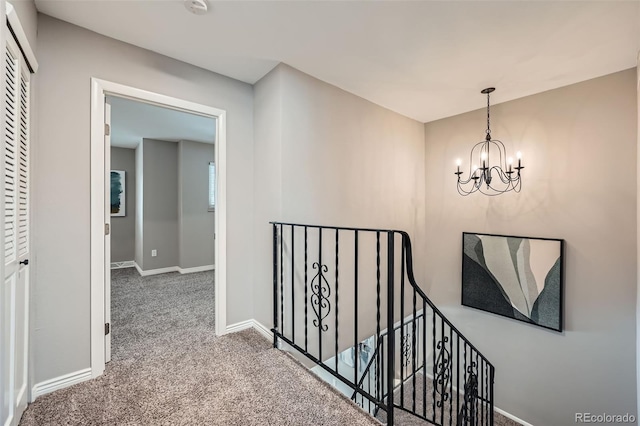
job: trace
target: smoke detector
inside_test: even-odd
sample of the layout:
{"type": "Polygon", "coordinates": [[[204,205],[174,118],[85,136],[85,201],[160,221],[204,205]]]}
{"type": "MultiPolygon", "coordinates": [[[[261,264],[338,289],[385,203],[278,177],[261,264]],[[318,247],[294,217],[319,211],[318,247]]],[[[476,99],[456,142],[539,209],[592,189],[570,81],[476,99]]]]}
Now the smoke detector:
{"type": "Polygon", "coordinates": [[[187,10],[194,14],[199,15],[203,15],[207,13],[208,9],[208,5],[206,0],[183,0],[184,5],[187,10]]]}

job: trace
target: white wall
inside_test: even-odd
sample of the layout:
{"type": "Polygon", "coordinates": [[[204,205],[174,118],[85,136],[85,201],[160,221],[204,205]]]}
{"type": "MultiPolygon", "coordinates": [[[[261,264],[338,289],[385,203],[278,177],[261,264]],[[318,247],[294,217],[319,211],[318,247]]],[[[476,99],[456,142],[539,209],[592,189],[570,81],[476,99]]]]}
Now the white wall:
{"type": "Polygon", "coordinates": [[[134,257],[134,262],[142,269],[144,269],[143,234],[143,214],[144,210],[143,195],[144,191],[143,184],[144,181],[143,176],[143,144],[141,141],[135,149],[135,181],[136,195],[135,202],[136,206],[135,211],[135,220],[134,257]]]}
{"type": "Polygon", "coordinates": [[[143,148],[143,167],[142,171],[143,181],[143,220],[142,245],[144,266],[139,266],[144,270],[151,270],[177,266],[179,262],[178,213],[178,144],[173,142],[149,139],[144,138],[142,142],[143,148]],[[155,249],[156,256],[151,255],[155,249]]]}
{"type": "Polygon", "coordinates": [[[426,227],[427,253],[424,259],[430,298],[496,367],[495,402],[497,406],[533,424],[558,426],[575,424],[575,412],[620,414],[636,412],[635,358],[636,354],[636,168],[637,148],[636,73],[633,69],[494,106],[491,110],[493,136],[504,141],[510,153],[522,150],[524,163],[522,192],[489,197],[478,194],[464,198],[456,192],[454,159],[467,156],[473,144],[483,138],[487,110],[480,110],[426,124],[426,227]],[[462,231],[565,239],[564,332],[560,333],[460,306],[461,270],[461,235],[462,231]]]}
{"type": "Polygon", "coordinates": [[[180,141],[178,145],[179,205],[178,223],[179,227],[179,267],[184,268],[190,268],[214,265],[214,237],[215,231],[214,212],[209,210],[208,198],[209,194],[209,163],[214,161],[214,145],[190,141],[180,141]]]}
{"type": "Polygon", "coordinates": [[[252,86],[100,35],[44,15],[38,15],[38,33],[39,87],[45,87],[38,101],[39,135],[47,135],[34,143],[35,158],[33,166],[38,172],[34,177],[33,217],[37,280],[33,289],[33,300],[36,313],[33,338],[35,383],[87,368],[90,364],[89,292],[90,190],[90,141],[90,77],[96,77],[227,110],[228,170],[227,321],[229,325],[253,317],[252,285],[253,269],[245,266],[252,263],[253,249],[248,242],[253,241],[253,117],[252,86]]]}
{"type": "MultiPolygon", "coordinates": [[[[423,125],[314,78],[285,65],[280,65],[255,86],[255,202],[257,207],[255,216],[256,246],[255,281],[255,317],[264,324],[272,325],[271,227],[267,224],[270,220],[312,224],[400,229],[406,230],[411,234],[418,259],[424,252],[425,243],[424,234],[424,133],[423,125]]],[[[419,284],[424,282],[424,270],[418,270],[419,284]]]]}

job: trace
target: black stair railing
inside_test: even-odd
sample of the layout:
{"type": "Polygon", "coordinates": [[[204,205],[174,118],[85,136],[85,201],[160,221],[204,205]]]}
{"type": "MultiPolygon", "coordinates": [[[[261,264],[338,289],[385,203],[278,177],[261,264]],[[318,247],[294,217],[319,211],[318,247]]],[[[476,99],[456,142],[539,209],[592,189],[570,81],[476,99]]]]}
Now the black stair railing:
{"type": "Polygon", "coordinates": [[[394,410],[402,410],[436,425],[493,425],[493,389],[495,368],[477,349],[436,307],[417,284],[414,277],[411,241],[406,231],[337,227],[271,222],[273,233],[273,320],[274,346],[291,349],[303,355],[341,382],[355,402],[370,413],[386,420],[388,425],[394,425],[394,410]],[[373,341],[369,348],[364,341],[373,341]]]}

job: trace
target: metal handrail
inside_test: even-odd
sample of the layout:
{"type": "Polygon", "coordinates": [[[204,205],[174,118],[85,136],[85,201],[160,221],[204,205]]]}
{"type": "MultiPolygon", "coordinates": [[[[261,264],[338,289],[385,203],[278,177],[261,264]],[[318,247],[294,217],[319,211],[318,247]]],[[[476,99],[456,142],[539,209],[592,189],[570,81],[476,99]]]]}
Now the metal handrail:
{"type": "Polygon", "coordinates": [[[394,408],[401,409],[437,425],[444,425],[447,406],[449,424],[453,424],[453,400],[455,395],[457,423],[467,425],[493,425],[493,388],[495,368],[487,359],[434,304],[417,284],[414,273],[411,239],[407,232],[399,230],[300,224],[285,222],[269,222],[273,229],[273,290],[274,348],[280,340],[304,355],[353,390],[352,400],[359,394],[375,406],[374,414],[380,409],[387,411],[387,425],[393,426],[394,408]],[[375,233],[376,273],[376,347],[361,376],[358,379],[358,342],[355,342],[354,377],[348,379],[338,368],[339,338],[339,281],[344,288],[345,277],[339,276],[339,236],[345,233],[353,233],[355,252],[353,287],[354,293],[354,339],[358,337],[358,283],[359,233],[375,233]],[[295,302],[296,252],[295,248],[296,238],[304,230],[304,345],[295,337],[296,316],[295,302]],[[394,270],[396,261],[394,248],[397,235],[401,236],[402,257],[401,262],[400,300],[401,316],[405,313],[405,272],[410,291],[413,295],[413,315],[402,319],[399,325],[393,325],[396,281],[394,270]],[[386,234],[387,239],[386,254],[386,310],[387,330],[381,330],[381,322],[383,286],[381,248],[381,237],[386,234]],[[335,368],[323,360],[323,337],[330,325],[334,330],[334,344],[330,349],[335,355],[335,368]],[[312,262],[311,274],[315,276],[309,282],[308,229],[316,230],[318,249],[312,262]],[[330,259],[323,261],[323,242],[334,236],[335,252],[333,272],[329,274],[330,259]],[[312,324],[317,330],[317,356],[308,345],[309,305],[312,309],[312,324]],[[396,337],[399,329],[403,329],[400,341],[401,363],[400,385],[396,386],[396,337]],[[428,380],[434,387],[427,396],[427,341],[429,337],[434,376],[428,380]],[[416,374],[422,368],[422,413],[417,409],[416,374]],[[404,386],[411,378],[412,389],[409,405],[405,406],[404,386]],[[291,264],[291,280],[285,288],[284,260],[291,264]],[[287,320],[291,330],[285,329],[285,312],[290,303],[292,320],[287,320]],[[290,229],[288,254],[285,260],[285,229],[290,229]],[[400,405],[394,402],[394,393],[400,387],[402,395],[400,405]],[[427,306],[430,310],[431,335],[427,329],[427,306]],[[376,366],[375,384],[371,384],[370,372],[376,366]],[[427,416],[427,400],[433,408],[432,418],[427,416]],[[405,372],[409,365],[409,353],[412,357],[411,374],[405,372]],[[423,364],[416,370],[416,364],[421,352],[423,364]],[[413,326],[406,336],[403,328],[407,325],[413,326]],[[418,298],[423,312],[417,316],[418,298]],[[363,388],[368,376],[368,392],[363,388]],[[422,347],[416,347],[416,341],[421,341],[422,347]],[[459,388],[462,377],[464,391],[459,388]],[[454,389],[454,374],[458,385],[454,389]],[[328,317],[333,307],[333,318],[328,317]],[[466,386],[474,380],[475,386],[466,386]]]}

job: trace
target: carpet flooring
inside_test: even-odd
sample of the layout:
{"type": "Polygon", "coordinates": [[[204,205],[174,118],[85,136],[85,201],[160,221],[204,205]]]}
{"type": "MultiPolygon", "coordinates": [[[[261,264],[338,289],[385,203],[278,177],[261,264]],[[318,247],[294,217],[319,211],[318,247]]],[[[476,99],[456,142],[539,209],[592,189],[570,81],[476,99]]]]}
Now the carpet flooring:
{"type": "Polygon", "coordinates": [[[332,389],[283,352],[273,349],[269,341],[252,329],[220,337],[214,335],[213,296],[213,274],[208,272],[183,275],[172,273],[141,278],[134,269],[112,270],[112,359],[102,376],[40,397],[26,410],[21,421],[21,426],[48,425],[306,425],[375,425],[379,423],[332,389]]]}

